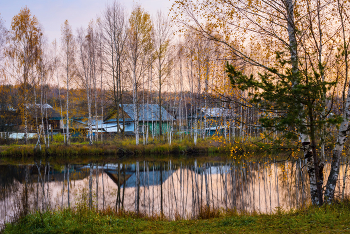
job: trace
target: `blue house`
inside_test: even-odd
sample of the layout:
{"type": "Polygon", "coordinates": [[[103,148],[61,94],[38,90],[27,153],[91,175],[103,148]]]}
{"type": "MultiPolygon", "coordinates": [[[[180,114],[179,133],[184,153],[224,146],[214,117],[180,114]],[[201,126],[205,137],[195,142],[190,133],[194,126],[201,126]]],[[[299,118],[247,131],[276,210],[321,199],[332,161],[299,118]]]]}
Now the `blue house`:
{"type": "MultiPolygon", "coordinates": [[[[159,134],[159,127],[162,126],[162,132],[166,133],[170,130],[171,122],[174,121],[174,117],[168,113],[165,109],[157,104],[137,104],[136,109],[137,107],[138,116],[139,134],[147,131],[151,134],[155,135],[159,134]],[[160,123],[159,112],[161,111],[161,125],[160,123]]],[[[117,120],[119,120],[120,129],[124,129],[125,133],[130,134],[135,133],[135,104],[124,104],[120,105],[119,116],[116,110],[111,111],[109,115],[104,121],[104,125],[113,126],[117,131],[117,120]],[[125,121],[125,126],[123,126],[123,118],[125,121]]]]}

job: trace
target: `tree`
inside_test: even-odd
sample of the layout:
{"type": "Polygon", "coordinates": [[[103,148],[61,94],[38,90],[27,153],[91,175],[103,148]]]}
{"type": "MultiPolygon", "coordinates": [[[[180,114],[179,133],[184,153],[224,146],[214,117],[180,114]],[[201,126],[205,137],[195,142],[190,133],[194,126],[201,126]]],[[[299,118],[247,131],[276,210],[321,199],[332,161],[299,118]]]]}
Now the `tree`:
{"type": "Polygon", "coordinates": [[[28,122],[28,112],[30,97],[28,90],[30,84],[35,78],[33,72],[42,52],[40,45],[40,40],[42,36],[42,32],[39,26],[39,23],[36,17],[31,15],[30,11],[26,6],[20,10],[18,15],[14,16],[11,23],[11,27],[9,45],[5,54],[8,58],[13,60],[14,67],[16,74],[20,74],[18,79],[23,86],[23,89],[21,93],[22,98],[22,102],[20,106],[21,111],[24,121],[25,134],[24,135],[26,144],[27,144],[28,122]]]}
{"type": "MultiPolygon", "coordinates": [[[[37,83],[40,87],[40,101],[41,127],[38,126],[38,121],[36,120],[37,131],[38,135],[38,141],[36,147],[40,142],[41,135],[45,135],[44,136],[45,147],[49,147],[49,126],[47,120],[47,110],[44,106],[47,102],[48,83],[51,72],[52,74],[54,64],[48,49],[46,46],[45,39],[44,37],[41,37],[39,43],[42,53],[40,54],[36,70],[38,74],[38,79],[37,83]],[[44,118],[47,121],[44,124],[44,118]],[[46,130],[45,128],[46,125],[46,130]]],[[[36,88],[34,84],[35,108],[35,114],[37,119],[37,107],[36,109],[37,102],[35,92],[36,88]]],[[[41,150],[41,145],[40,148],[41,150]]]]}
{"type": "Polygon", "coordinates": [[[173,62],[172,58],[168,59],[171,55],[169,50],[171,45],[170,44],[172,33],[169,19],[163,15],[159,10],[155,22],[153,38],[154,44],[154,56],[155,66],[158,76],[158,85],[159,91],[158,89],[159,109],[159,132],[160,138],[162,135],[162,113],[161,109],[162,105],[162,87],[169,76],[173,62]]]}
{"type": "MultiPolygon", "coordinates": [[[[324,109],[323,102],[323,97],[333,88],[336,83],[323,81],[319,80],[317,76],[311,76],[308,74],[297,74],[297,78],[286,66],[287,61],[281,60],[280,66],[256,77],[252,75],[248,76],[239,71],[233,66],[227,63],[227,72],[233,86],[238,88],[243,91],[254,90],[247,94],[252,98],[250,102],[256,105],[260,110],[264,110],[266,114],[261,117],[260,121],[265,128],[283,133],[285,138],[297,140],[300,133],[310,136],[311,142],[311,150],[305,156],[308,162],[308,166],[310,168],[317,165],[309,165],[310,164],[319,160],[316,153],[316,140],[317,132],[321,129],[328,123],[339,123],[339,116],[334,116],[324,119],[321,114],[324,109]],[[278,115],[271,115],[267,113],[276,113],[277,110],[278,115]]],[[[311,195],[314,200],[317,196],[322,202],[322,194],[319,194],[320,190],[314,188],[311,195]]],[[[312,178],[315,180],[323,180],[322,167],[313,173],[319,173],[319,178],[312,178]]],[[[309,172],[309,177],[317,175],[309,172]]]]}
{"type": "MultiPolygon", "coordinates": [[[[103,43],[103,31],[101,25],[101,21],[102,20],[98,19],[99,30],[98,31],[98,64],[100,75],[100,93],[101,113],[101,119],[103,122],[104,116],[104,107],[105,103],[104,99],[105,95],[103,83],[104,68],[103,63],[104,58],[103,43]]],[[[101,130],[101,142],[103,142],[103,134],[101,130]]],[[[97,126],[97,131],[98,129],[98,124],[97,126]]]]}
{"type": "Polygon", "coordinates": [[[66,137],[65,142],[68,146],[69,142],[69,89],[69,84],[71,81],[74,75],[73,66],[75,58],[75,42],[71,27],[70,26],[68,20],[66,20],[62,26],[61,33],[62,33],[62,37],[61,42],[62,46],[64,66],[66,73],[66,106],[66,137]]]}
{"type": "Polygon", "coordinates": [[[350,119],[350,94],[349,90],[350,86],[350,81],[348,80],[349,70],[348,45],[349,47],[349,31],[346,27],[349,23],[349,22],[346,16],[346,10],[348,10],[350,6],[347,2],[338,0],[336,7],[340,24],[339,31],[341,32],[339,37],[340,44],[338,48],[339,53],[336,65],[336,74],[342,73],[343,78],[343,82],[337,82],[341,84],[342,93],[340,96],[342,100],[342,121],[340,125],[338,130],[337,139],[332,153],[332,157],[331,170],[327,181],[325,193],[325,197],[328,203],[332,202],[334,198],[334,194],[339,175],[340,164],[340,160],[344,147],[346,141],[348,136],[349,123],[350,119]]]}
{"type": "Polygon", "coordinates": [[[2,65],[1,63],[4,57],[4,51],[6,42],[7,30],[4,24],[4,23],[0,17],[0,66],[2,65]]]}
{"type": "Polygon", "coordinates": [[[152,30],[153,28],[151,20],[150,15],[143,10],[140,6],[136,6],[131,14],[129,21],[128,39],[129,55],[129,62],[132,75],[133,91],[134,117],[134,121],[136,140],[136,144],[139,145],[139,125],[138,121],[139,117],[138,98],[138,88],[140,85],[145,71],[147,71],[148,64],[148,56],[150,56],[153,47],[152,42],[152,30]]]}
{"type": "MultiPolygon", "coordinates": [[[[112,88],[113,98],[117,116],[117,120],[118,132],[121,130],[119,121],[120,117],[119,109],[119,105],[123,103],[123,97],[122,93],[123,79],[122,80],[123,68],[125,63],[123,58],[126,58],[126,53],[125,49],[127,40],[127,24],[126,15],[122,6],[115,1],[111,5],[107,6],[107,8],[103,14],[101,24],[103,36],[104,45],[105,63],[109,73],[112,78],[112,88]]],[[[123,126],[125,126],[125,122],[124,120],[123,126]]]]}
{"type": "MultiPolygon", "coordinates": [[[[57,43],[55,39],[53,43],[54,54],[53,69],[53,73],[55,73],[56,77],[58,92],[59,103],[60,109],[60,115],[62,122],[63,120],[63,110],[62,105],[61,90],[60,81],[58,72],[60,65],[60,60],[58,55],[57,54],[57,43]]],[[[66,139],[64,135],[64,143],[66,139]]]]}
{"type": "MultiPolygon", "coordinates": [[[[81,28],[78,32],[79,56],[81,71],[79,72],[79,76],[80,80],[79,84],[82,84],[86,90],[87,101],[88,109],[88,125],[89,129],[88,133],[89,139],[89,144],[92,145],[92,103],[92,85],[96,83],[96,52],[95,48],[96,44],[96,37],[93,26],[93,23],[91,22],[88,27],[86,31],[81,28]]],[[[95,88],[96,90],[96,85],[95,88]]]]}
{"type": "MultiPolygon", "coordinates": [[[[3,95],[8,92],[6,89],[7,89],[7,86],[4,86],[5,84],[6,79],[5,74],[5,67],[3,63],[4,58],[7,32],[7,30],[4,25],[4,23],[0,17],[0,79],[2,82],[2,87],[0,90],[0,91],[3,95]]],[[[5,111],[6,107],[6,102],[7,102],[10,102],[9,97],[6,98],[6,101],[5,100],[4,96],[2,96],[0,111],[5,111]]],[[[5,126],[6,125],[2,123],[1,126],[2,124],[1,128],[4,128],[5,126]]],[[[1,117],[3,118],[4,116],[2,115],[1,117]]]]}
{"type": "MultiPolygon", "coordinates": [[[[278,84],[277,89],[273,82],[281,81],[290,82],[290,89],[285,89],[292,94],[298,94],[302,95],[296,104],[284,99],[275,100],[279,105],[270,103],[270,107],[284,107],[283,111],[272,109],[264,110],[279,114],[277,123],[282,123],[285,116],[291,117],[289,112],[298,110],[299,116],[294,115],[296,121],[293,125],[300,132],[294,133],[299,135],[303,146],[304,156],[307,162],[310,181],[311,197],[313,204],[322,204],[323,200],[322,188],[323,180],[323,163],[316,154],[315,138],[320,138],[323,142],[324,127],[331,122],[337,124],[339,119],[328,119],[332,104],[331,100],[326,99],[333,94],[326,91],[334,91],[334,76],[331,72],[337,60],[334,53],[339,33],[339,26],[329,22],[331,13],[337,7],[332,3],[319,0],[314,2],[306,1],[299,2],[290,0],[282,1],[277,0],[267,1],[243,1],[239,0],[229,1],[224,0],[184,1],[175,1],[173,8],[175,19],[187,28],[197,31],[204,37],[222,44],[234,55],[236,60],[244,62],[246,66],[255,67],[262,75],[252,74],[242,78],[248,69],[241,68],[227,65],[227,69],[231,74],[231,81],[243,90],[260,86],[266,88],[266,93],[254,90],[257,94],[255,101],[267,103],[268,94],[287,87],[287,85],[278,84]],[[311,94],[311,90],[319,91],[317,98],[311,94]],[[291,107],[287,103],[295,105],[291,107]],[[273,90],[268,90],[269,86],[273,90]],[[315,114],[319,117],[317,120],[315,114]]],[[[336,149],[338,156],[333,156],[333,160],[339,161],[339,149],[336,149]]],[[[329,202],[333,199],[333,195],[326,195],[329,202]]],[[[326,188],[334,191],[334,184],[326,188]]],[[[340,169],[336,165],[332,165],[336,171],[340,169]]],[[[340,140],[340,145],[343,145],[344,140],[340,140]]],[[[265,117],[265,124],[269,123],[265,117]]]]}

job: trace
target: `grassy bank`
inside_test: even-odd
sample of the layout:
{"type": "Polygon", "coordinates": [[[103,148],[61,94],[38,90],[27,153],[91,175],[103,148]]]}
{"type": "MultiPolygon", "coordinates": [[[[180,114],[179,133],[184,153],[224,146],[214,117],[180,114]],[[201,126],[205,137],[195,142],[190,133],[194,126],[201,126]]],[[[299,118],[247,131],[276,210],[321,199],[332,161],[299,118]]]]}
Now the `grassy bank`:
{"type": "Polygon", "coordinates": [[[117,215],[112,212],[96,212],[85,209],[81,210],[67,210],[54,212],[38,213],[25,216],[15,223],[7,225],[3,233],[107,233],[350,233],[350,201],[344,202],[322,207],[311,207],[307,209],[287,212],[280,211],[275,214],[269,215],[257,214],[249,215],[225,214],[220,212],[216,213],[215,218],[171,221],[162,220],[158,217],[150,218],[142,218],[131,214],[117,215]]]}
{"type": "Polygon", "coordinates": [[[241,155],[255,153],[264,153],[274,151],[284,152],[290,149],[290,147],[283,147],[275,148],[272,144],[259,142],[253,145],[252,140],[242,142],[241,139],[237,139],[232,143],[224,141],[221,139],[210,138],[204,139],[199,139],[196,145],[191,139],[174,140],[171,145],[167,142],[156,140],[144,145],[141,143],[136,146],[135,139],[128,139],[117,139],[109,141],[95,143],[91,145],[86,142],[72,143],[71,145],[67,146],[62,143],[55,142],[51,143],[50,147],[46,148],[42,145],[42,150],[35,150],[35,145],[20,145],[16,144],[0,146],[0,157],[4,158],[8,157],[15,158],[31,157],[38,156],[58,157],[62,158],[67,157],[72,158],[76,157],[89,156],[134,156],[157,155],[204,155],[226,153],[224,154],[232,153],[241,155]]]}

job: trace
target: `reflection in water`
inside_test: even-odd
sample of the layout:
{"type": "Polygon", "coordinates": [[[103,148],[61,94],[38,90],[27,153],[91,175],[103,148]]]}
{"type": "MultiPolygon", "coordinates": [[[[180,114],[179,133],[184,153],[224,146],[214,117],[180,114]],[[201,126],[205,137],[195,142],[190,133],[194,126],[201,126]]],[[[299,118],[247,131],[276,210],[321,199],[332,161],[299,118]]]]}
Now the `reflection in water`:
{"type": "MultiPolygon", "coordinates": [[[[60,209],[84,204],[92,209],[105,209],[109,207],[118,211],[123,210],[132,211],[149,215],[162,214],[172,219],[176,217],[189,218],[197,217],[203,209],[235,209],[239,211],[270,213],[275,211],[279,207],[283,209],[299,208],[310,202],[309,187],[307,172],[303,160],[291,161],[276,163],[265,160],[258,162],[251,161],[207,163],[192,163],[152,162],[140,161],[130,164],[120,163],[116,164],[96,163],[91,163],[87,165],[70,165],[52,166],[48,163],[35,162],[31,165],[0,165],[0,180],[1,189],[0,198],[0,218],[1,224],[9,222],[20,214],[26,214],[34,210],[60,209]]],[[[338,186],[336,195],[343,198],[347,195],[346,171],[349,167],[345,163],[341,168],[338,186]]],[[[328,163],[325,168],[325,175],[329,172],[330,166],[328,163]]]]}

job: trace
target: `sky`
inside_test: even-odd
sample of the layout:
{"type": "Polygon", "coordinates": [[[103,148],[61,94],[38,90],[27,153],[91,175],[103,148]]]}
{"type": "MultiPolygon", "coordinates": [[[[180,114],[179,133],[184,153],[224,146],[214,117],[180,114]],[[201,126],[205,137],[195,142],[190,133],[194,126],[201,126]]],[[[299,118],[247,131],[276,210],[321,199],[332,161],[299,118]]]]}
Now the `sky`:
{"type": "MultiPolygon", "coordinates": [[[[43,26],[45,34],[51,43],[56,38],[59,42],[61,35],[61,26],[66,19],[68,20],[74,31],[80,27],[87,27],[88,23],[102,13],[107,5],[113,2],[112,0],[0,0],[0,16],[8,29],[10,28],[12,17],[19,13],[20,9],[26,6],[30,9],[31,13],[36,16],[41,25],[43,26]]],[[[168,13],[172,4],[172,0],[119,0],[129,14],[131,12],[134,5],[139,4],[154,17],[158,10],[162,10],[164,13],[168,13]]]]}

